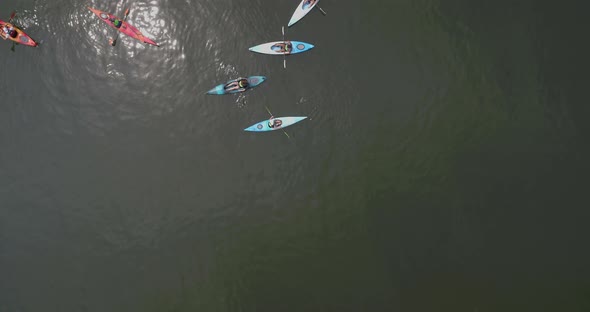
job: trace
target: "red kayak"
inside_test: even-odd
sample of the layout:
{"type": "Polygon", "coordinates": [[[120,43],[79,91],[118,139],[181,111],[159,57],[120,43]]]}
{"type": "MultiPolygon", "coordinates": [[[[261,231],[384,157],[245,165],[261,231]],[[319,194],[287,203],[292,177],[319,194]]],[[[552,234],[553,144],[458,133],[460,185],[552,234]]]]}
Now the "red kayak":
{"type": "Polygon", "coordinates": [[[19,44],[35,47],[39,44],[36,42],[30,37],[20,29],[15,26],[14,25],[4,21],[0,20],[0,37],[2,37],[2,39],[8,39],[15,42],[19,44]],[[4,32],[4,26],[12,27],[15,31],[14,36],[8,35],[4,32]]]}
{"type": "Polygon", "coordinates": [[[144,36],[138,29],[121,19],[111,14],[106,13],[99,10],[87,7],[102,20],[107,23],[114,28],[123,33],[142,42],[150,44],[156,46],[160,46],[156,42],[144,36]],[[122,22],[119,27],[116,27],[114,23],[115,20],[118,20],[122,22]]]}

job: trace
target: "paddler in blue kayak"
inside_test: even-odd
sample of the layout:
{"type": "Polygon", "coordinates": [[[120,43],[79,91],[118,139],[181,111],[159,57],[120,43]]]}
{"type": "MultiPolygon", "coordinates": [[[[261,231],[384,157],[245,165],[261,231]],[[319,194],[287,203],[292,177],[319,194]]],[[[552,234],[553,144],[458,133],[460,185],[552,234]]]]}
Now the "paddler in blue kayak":
{"type": "Polygon", "coordinates": [[[225,86],[225,89],[227,92],[241,89],[245,89],[244,90],[249,87],[249,84],[247,78],[238,78],[237,80],[232,82],[225,86]]]}
{"type": "Polygon", "coordinates": [[[271,128],[277,128],[281,126],[282,125],[282,121],[279,119],[275,119],[274,116],[271,116],[269,120],[268,125],[271,128]]]}
{"type": "Polygon", "coordinates": [[[277,52],[282,53],[280,52],[288,54],[291,53],[292,49],[292,45],[290,41],[286,41],[282,43],[277,43],[271,47],[271,49],[277,52]]]}

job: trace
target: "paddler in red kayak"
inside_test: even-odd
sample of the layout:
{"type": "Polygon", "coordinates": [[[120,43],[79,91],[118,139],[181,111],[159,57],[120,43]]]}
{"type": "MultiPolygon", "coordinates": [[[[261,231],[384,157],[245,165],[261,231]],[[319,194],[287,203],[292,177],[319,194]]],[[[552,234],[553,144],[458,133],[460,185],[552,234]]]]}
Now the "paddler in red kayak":
{"type": "Polygon", "coordinates": [[[122,21],[116,18],[112,19],[109,19],[113,24],[116,28],[120,28],[122,25],[122,21]]]}
{"type": "Polygon", "coordinates": [[[19,35],[18,34],[16,30],[13,26],[4,25],[3,30],[4,34],[3,38],[5,41],[8,37],[9,35],[11,38],[15,38],[19,35]]]}

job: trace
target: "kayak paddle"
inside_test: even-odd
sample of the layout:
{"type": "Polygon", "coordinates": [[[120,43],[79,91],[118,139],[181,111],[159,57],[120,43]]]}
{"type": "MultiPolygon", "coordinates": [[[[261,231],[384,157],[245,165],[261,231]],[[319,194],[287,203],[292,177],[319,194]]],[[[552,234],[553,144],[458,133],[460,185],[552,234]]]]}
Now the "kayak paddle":
{"type": "MultiPolygon", "coordinates": [[[[282,29],[283,41],[285,45],[285,49],[286,48],[285,35],[284,26],[282,26],[282,29]]],[[[284,58],[284,67],[286,70],[286,52],[283,54],[284,58]]]]}
{"type": "MultiPolygon", "coordinates": [[[[118,31],[114,40],[113,39],[109,40],[112,42],[110,42],[112,46],[115,46],[120,33],[120,31],[118,31]]],[[[123,22],[125,22],[129,14],[130,10],[128,7],[125,12],[125,16],[124,17],[123,22]]]]}
{"type": "MultiPolygon", "coordinates": [[[[16,14],[16,13],[17,12],[13,11],[10,16],[9,21],[8,19],[8,23],[11,23],[14,18],[15,18],[16,14]]],[[[14,52],[15,52],[15,46],[16,44],[13,40],[12,42],[11,51],[14,52]]]]}
{"type": "Polygon", "coordinates": [[[327,14],[322,8],[316,5],[316,6],[325,17],[327,14]]]}
{"type": "MultiPolygon", "coordinates": [[[[271,118],[273,118],[273,114],[270,111],[266,105],[265,107],[266,109],[269,114],[270,114],[271,118]]],[[[286,136],[290,139],[291,139],[290,137],[284,129],[281,129],[286,136]]]]}

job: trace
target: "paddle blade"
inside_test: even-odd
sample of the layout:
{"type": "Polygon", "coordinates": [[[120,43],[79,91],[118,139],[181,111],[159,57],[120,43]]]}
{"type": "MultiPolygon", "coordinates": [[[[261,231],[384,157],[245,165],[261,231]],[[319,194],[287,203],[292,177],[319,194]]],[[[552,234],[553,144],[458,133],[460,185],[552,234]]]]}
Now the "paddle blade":
{"type": "Polygon", "coordinates": [[[285,70],[287,66],[286,65],[286,58],[284,58],[284,68],[285,70]]]}
{"type": "Polygon", "coordinates": [[[128,7],[125,12],[125,16],[127,16],[129,14],[130,10],[128,7]]]}
{"type": "Polygon", "coordinates": [[[10,16],[10,19],[12,19],[16,16],[16,12],[14,11],[13,11],[10,16]]]}
{"type": "Polygon", "coordinates": [[[282,26],[282,35],[284,36],[285,35],[284,26],[282,26]]]}

